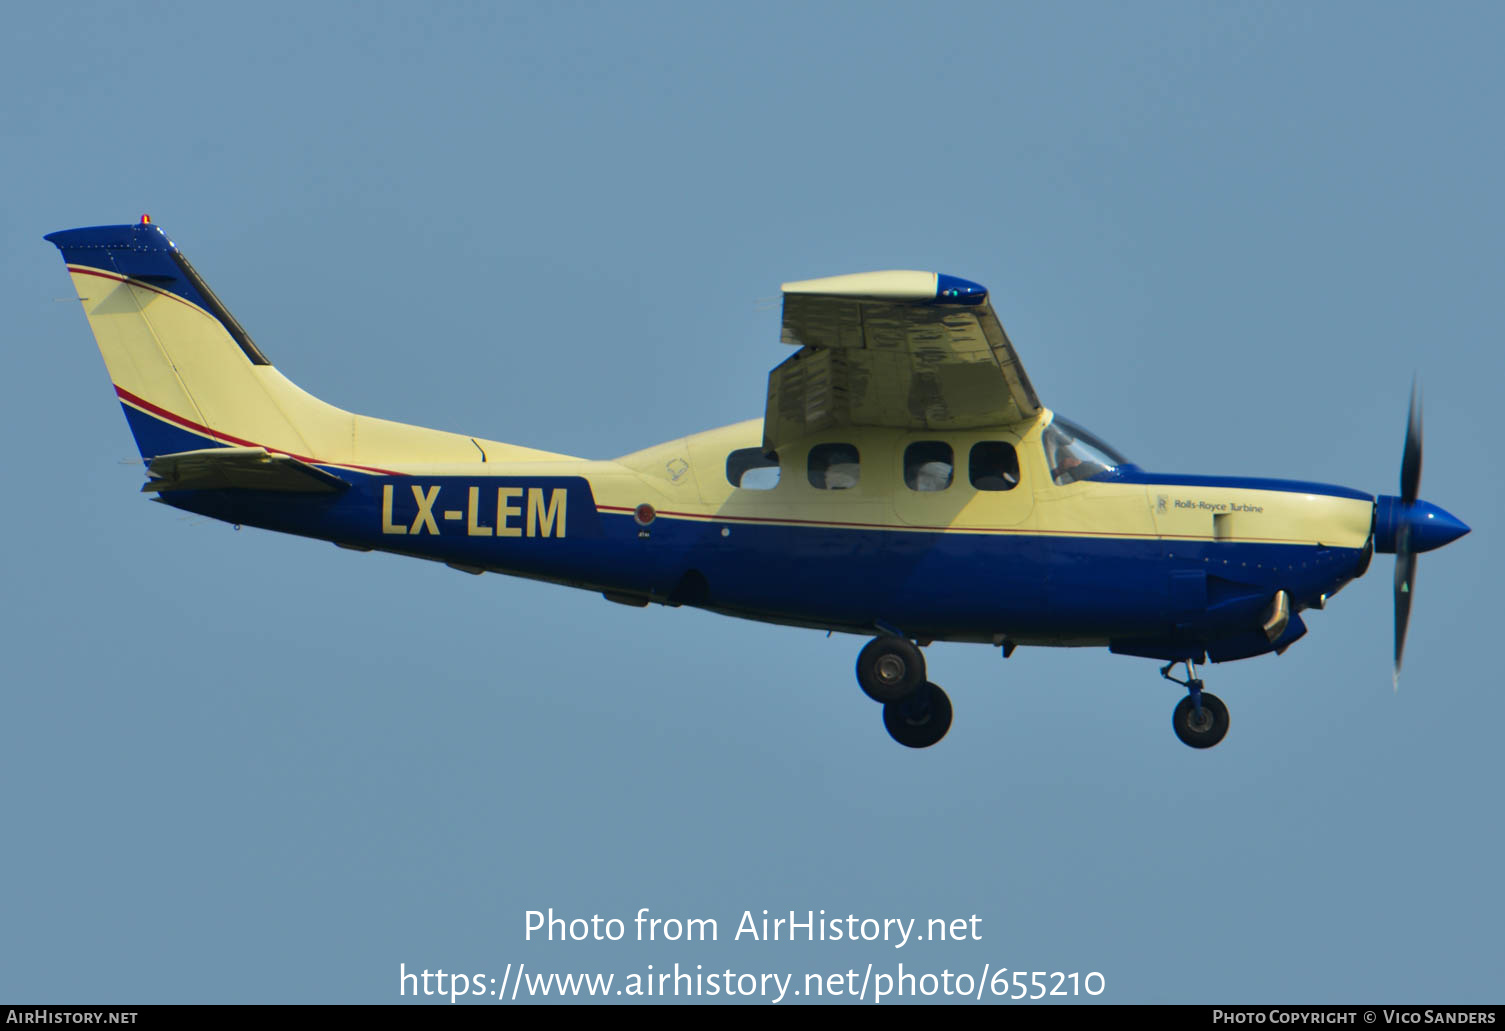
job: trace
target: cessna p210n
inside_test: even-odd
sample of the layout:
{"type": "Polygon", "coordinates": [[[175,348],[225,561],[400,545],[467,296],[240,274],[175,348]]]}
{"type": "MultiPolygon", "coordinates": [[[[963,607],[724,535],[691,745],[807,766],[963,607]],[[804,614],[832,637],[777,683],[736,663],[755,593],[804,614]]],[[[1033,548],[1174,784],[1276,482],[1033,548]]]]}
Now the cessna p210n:
{"type": "Polygon", "coordinates": [[[601,462],[348,413],[312,397],[281,376],[159,226],[142,223],[66,230],[46,237],[61,251],[144,461],[155,500],[215,519],[447,563],[460,571],[505,573],[589,589],[626,605],[689,605],[748,619],[872,636],[857,658],[856,677],[897,742],[918,749],[937,743],[953,721],[950,698],[927,677],[923,647],[934,641],[979,642],[1011,654],[1016,646],[1094,646],[1165,662],[1160,674],[1187,688],[1172,717],[1176,735],[1195,749],[1216,745],[1228,731],[1228,709],[1197,678],[1196,665],[1282,652],[1307,632],[1301,616],[1367,570],[1374,552],[1395,553],[1395,668],[1398,676],[1418,553],[1448,544],[1470,528],[1420,497],[1421,423],[1414,390],[1397,497],[1310,482],[1146,473],[1091,433],[1042,406],[981,285],[950,276],[911,271],[872,272],[784,284],[781,340],[798,349],[771,372],[764,416],[601,462]]]}

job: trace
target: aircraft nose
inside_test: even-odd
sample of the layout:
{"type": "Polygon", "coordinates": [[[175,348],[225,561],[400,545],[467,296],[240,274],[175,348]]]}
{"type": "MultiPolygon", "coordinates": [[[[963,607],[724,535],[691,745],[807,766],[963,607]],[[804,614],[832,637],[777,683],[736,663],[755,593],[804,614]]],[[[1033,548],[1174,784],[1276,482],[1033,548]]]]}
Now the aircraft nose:
{"type": "Polygon", "coordinates": [[[1460,520],[1440,507],[1419,500],[1409,509],[1407,521],[1410,525],[1412,550],[1422,552],[1439,548],[1469,533],[1471,528],[1460,520]]]}
{"type": "Polygon", "coordinates": [[[1374,536],[1374,549],[1381,553],[1396,553],[1402,527],[1409,531],[1411,552],[1416,553],[1439,548],[1470,532],[1470,527],[1444,509],[1420,499],[1407,507],[1399,497],[1381,495],[1376,501],[1374,536]]]}

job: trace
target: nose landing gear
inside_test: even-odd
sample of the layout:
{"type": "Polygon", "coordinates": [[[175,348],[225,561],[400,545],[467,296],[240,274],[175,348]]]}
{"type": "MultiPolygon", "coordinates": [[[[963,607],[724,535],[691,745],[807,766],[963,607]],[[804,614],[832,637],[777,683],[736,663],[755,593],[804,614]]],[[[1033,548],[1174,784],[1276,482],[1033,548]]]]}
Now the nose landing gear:
{"type": "Polygon", "coordinates": [[[927,748],[943,739],[951,724],[953,712],[949,698],[941,688],[927,680],[924,657],[918,646],[908,639],[894,634],[886,634],[873,639],[861,650],[856,665],[856,674],[859,685],[869,698],[883,705],[883,723],[894,740],[910,748],[927,748]]]}
{"type": "Polygon", "coordinates": [[[1212,748],[1223,739],[1229,727],[1229,715],[1226,705],[1216,696],[1203,690],[1203,682],[1195,677],[1191,660],[1180,660],[1185,662],[1187,673],[1185,681],[1171,675],[1171,671],[1179,662],[1172,662],[1161,668],[1161,677],[1187,687],[1189,694],[1177,704],[1173,714],[1173,728],[1178,738],[1186,745],[1200,749],[1212,748]]]}

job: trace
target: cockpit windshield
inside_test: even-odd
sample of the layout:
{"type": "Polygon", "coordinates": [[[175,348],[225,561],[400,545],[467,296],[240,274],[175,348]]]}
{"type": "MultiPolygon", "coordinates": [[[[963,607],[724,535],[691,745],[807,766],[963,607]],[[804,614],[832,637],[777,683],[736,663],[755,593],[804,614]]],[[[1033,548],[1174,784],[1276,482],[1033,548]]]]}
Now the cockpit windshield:
{"type": "Polygon", "coordinates": [[[1057,415],[1042,433],[1042,440],[1046,457],[1054,483],[1064,485],[1091,478],[1129,463],[1125,457],[1092,433],[1068,419],[1057,415]]]}

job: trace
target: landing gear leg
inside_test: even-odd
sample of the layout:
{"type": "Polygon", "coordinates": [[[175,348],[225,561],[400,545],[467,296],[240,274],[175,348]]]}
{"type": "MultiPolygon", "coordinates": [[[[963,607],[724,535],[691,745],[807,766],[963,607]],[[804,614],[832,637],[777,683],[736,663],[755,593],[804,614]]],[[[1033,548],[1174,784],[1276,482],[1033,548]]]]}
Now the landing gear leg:
{"type": "Polygon", "coordinates": [[[1187,687],[1188,693],[1177,705],[1173,714],[1173,728],[1178,738],[1188,746],[1200,749],[1210,748],[1219,743],[1227,733],[1229,722],[1228,709],[1217,696],[1205,691],[1202,680],[1196,678],[1191,660],[1184,660],[1186,668],[1186,680],[1179,679],[1170,673],[1179,662],[1170,662],[1160,670],[1162,677],[1187,687]]]}

